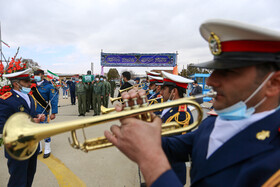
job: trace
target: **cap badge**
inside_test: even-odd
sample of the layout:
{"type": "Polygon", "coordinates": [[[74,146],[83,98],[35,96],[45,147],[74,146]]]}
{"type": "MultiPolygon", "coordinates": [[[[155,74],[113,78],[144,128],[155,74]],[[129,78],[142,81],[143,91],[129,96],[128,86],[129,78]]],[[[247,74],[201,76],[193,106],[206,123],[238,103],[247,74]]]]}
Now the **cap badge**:
{"type": "Polygon", "coordinates": [[[270,137],[270,131],[268,131],[262,130],[262,131],[257,133],[256,136],[257,139],[260,140],[265,140],[265,139],[270,137]]]}
{"type": "Polygon", "coordinates": [[[213,32],[211,32],[211,34],[208,40],[209,44],[209,46],[210,50],[213,55],[217,55],[221,54],[222,51],[221,46],[221,42],[218,36],[213,32]]]}

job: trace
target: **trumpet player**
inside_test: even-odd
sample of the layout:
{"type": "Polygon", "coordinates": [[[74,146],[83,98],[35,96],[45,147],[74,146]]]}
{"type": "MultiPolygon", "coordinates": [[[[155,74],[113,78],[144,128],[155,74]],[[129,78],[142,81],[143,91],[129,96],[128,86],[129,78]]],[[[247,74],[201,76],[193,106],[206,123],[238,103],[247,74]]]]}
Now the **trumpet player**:
{"type": "Polygon", "coordinates": [[[160,93],[163,83],[163,78],[158,76],[149,76],[150,84],[154,85],[153,86],[153,89],[151,89],[148,96],[147,97],[149,100],[152,99],[159,97],[161,97],[160,93]]]}
{"type": "MultiPolygon", "coordinates": [[[[214,56],[213,60],[204,63],[193,65],[200,68],[214,69],[206,83],[218,93],[213,102],[213,106],[218,116],[210,116],[203,121],[197,130],[183,135],[161,138],[160,133],[161,120],[155,116],[150,124],[134,118],[121,119],[121,126],[111,126],[111,133],[105,130],[105,136],[126,155],[138,164],[148,186],[170,186],[175,187],[183,185],[170,167],[169,161],[186,162],[191,155],[192,161],[192,168],[190,174],[192,186],[231,186],[235,187],[258,186],[277,186],[280,182],[280,112],[279,108],[280,100],[280,32],[230,20],[213,19],[205,22],[200,26],[200,32],[202,36],[208,43],[211,51],[214,56]]],[[[123,97],[131,98],[133,93],[126,93],[123,97]]],[[[138,91],[138,95],[144,94],[138,91]]]]}
{"type": "MultiPolygon", "coordinates": [[[[15,73],[9,73],[7,68],[7,72],[2,76],[9,79],[12,85],[12,90],[6,93],[0,97],[0,134],[2,134],[3,127],[9,117],[13,114],[17,112],[24,112],[28,114],[33,118],[34,122],[39,123],[45,120],[45,114],[36,114],[35,107],[35,100],[28,94],[31,90],[31,83],[29,73],[31,72],[31,68],[23,68],[14,65],[12,60],[9,64],[9,67],[16,67],[15,73]]],[[[5,149],[5,156],[7,160],[8,169],[10,176],[7,186],[9,187],[20,186],[31,186],[33,181],[34,176],[36,171],[38,148],[35,154],[30,158],[26,160],[22,161],[16,160],[9,155],[5,149]]],[[[24,66],[29,67],[26,63],[24,66]]]]}

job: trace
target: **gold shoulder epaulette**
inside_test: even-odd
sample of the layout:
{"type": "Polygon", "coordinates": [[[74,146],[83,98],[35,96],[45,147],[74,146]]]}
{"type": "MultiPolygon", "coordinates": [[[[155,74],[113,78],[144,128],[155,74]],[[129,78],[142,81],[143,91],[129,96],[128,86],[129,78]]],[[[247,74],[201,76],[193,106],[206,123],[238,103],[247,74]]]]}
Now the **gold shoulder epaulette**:
{"type": "Polygon", "coordinates": [[[11,96],[12,94],[12,92],[7,92],[1,96],[0,97],[1,99],[5,100],[11,96]]]}
{"type": "Polygon", "coordinates": [[[270,177],[262,186],[263,187],[278,187],[280,184],[280,169],[270,177]]]}

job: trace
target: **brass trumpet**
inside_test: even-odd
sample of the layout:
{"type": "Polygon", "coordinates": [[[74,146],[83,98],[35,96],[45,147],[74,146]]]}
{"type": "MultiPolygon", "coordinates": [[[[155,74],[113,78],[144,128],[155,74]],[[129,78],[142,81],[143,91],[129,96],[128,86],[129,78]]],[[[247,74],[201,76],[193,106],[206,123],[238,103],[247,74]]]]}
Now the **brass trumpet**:
{"type": "Polygon", "coordinates": [[[112,121],[131,116],[137,116],[145,114],[151,114],[147,112],[155,111],[163,109],[177,106],[185,104],[193,105],[197,110],[199,114],[197,120],[193,123],[185,127],[172,129],[172,130],[162,130],[162,136],[167,136],[177,134],[188,131],[192,129],[197,127],[200,123],[203,117],[203,113],[199,104],[194,101],[194,99],[202,97],[214,97],[217,93],[210,93],[196,97],[183,98],[168,102],[156,104],[146,107],[147,103],[142,107],[122,111],[105,115],[71,121],[64,122],[60,122],[50,125],[45,126],[39,125],[31,121],[31,117],[25,113],[20,112],[13,115],[8,119],[4,127],[3,132],[3,138],[6,150],[14,159],[20,160],[24,160],[30,158],[36,151],[39,141],[45,138],[69,131],[70,131],[73,139],[72,147],[82,150],[86,152],[90,150],[94,150],[106,147],[112,146],[105,137],[96,138],[92,140],[87,140],[83,143],[80,143],[77,138],[75,130],[107,122],[112,121]]]}
{"type": "Polygon", "coordinates": [[[122,97],[117,97],[115,98],[109,97],[110,102],[113,104],[114,102],[122,99],[122,97]]]}
{"type": "Polygon", "coordinates": [[[136,84],[132,86],[118,91],[120,92],[120,93],[131,90],[132,89],[136,87],[138,87],[140,90],[143,86],[140,85],[142,84],[136,84]],[[139,88],[139,86],[140,86],[140,87],[139,88]]]}

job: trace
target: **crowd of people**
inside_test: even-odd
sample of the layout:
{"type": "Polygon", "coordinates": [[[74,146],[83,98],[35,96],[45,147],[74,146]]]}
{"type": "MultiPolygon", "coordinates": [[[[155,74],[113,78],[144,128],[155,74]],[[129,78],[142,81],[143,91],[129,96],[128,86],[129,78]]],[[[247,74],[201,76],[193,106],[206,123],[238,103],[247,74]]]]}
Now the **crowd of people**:
{"type": "MultiPolygon", "coordinates": [[[[182,186],[186,184],[187,172],[185,162],[191,162],[191,169],[190,174],[192,186],[276,186],[280,184],[280,114],[279,110],[280,98],[280,63],[279,59],[280,47],[280,33],[237,22],[218,20],[210,20],[201,25],[200,32],[204,39],[209,42],[209,47],[215,58],[211,61],[194,65],[195,67],[213,69],[212,75],[207,79],[207,85],[212,87],[217,94],[212,102],[215,111],[204,120],[196,130],[189,132],[168,137],[161,137],[162,123],[176,122],[181,127],[187,127],[195,121],[187,104],[182,104],[165,108],[149,113],[146,118],[129,116],[120,120],[121,125],[114,125],[108,130],[104,132],[106,138],[130,159],[137,163],[145,179],[141,186],[182,186]]],[[[27,65],[15,72],[4,74],[6,78],[10,79],[13,89],[0,97],[0,133],[2,133],[5,123],[12,114],[20,111],[29,114],[36,123],[47,123],[55,118],[58,111],[58,91],[55,85],[44,79],[44,71],[40,69],[34,71],[35,84],[31,87],[30,70],[27,65]]],[[[117,112],[143,104],[150,105],[161,103],[171,103],[186,96],[188,87],[192,85],[189,95],[194,96],[202,94],[202,89],[196,81],[163,71],[161,72],[146,72],[148,82],[141,82],[140,78],[131,79],[131,74],[127,72],[122,72],[120,90],[126,90],[117,94],[123,103],[115,106],[117,112]]],[[[115,97],[115,82],[102,75],[93,76],[88,73],[89,79],[82,76],[68,80],[62,80],[63,99],[68,99],[69,90],[73,106],[78,98],[78,108],[79,116],[84,116],[90,109],[94,110],[94,116],[99,115],[101,106],[108,107],[109,97],[115,97]]],[[[8,166],[10,177],[8,186],[31,186],[36,169],[37,154],[41,151],[41,144],[34,155],[25,161],[18,161],[12,157],[5,151],[5,155],[8,160],[8,166]]],[[[51,152],[50,145],[51,138],[45,139],[44,158],[48,158],[51,152]]],[[[198,104],[202,104],[203,100],[197,99],[198,104]]]]}

